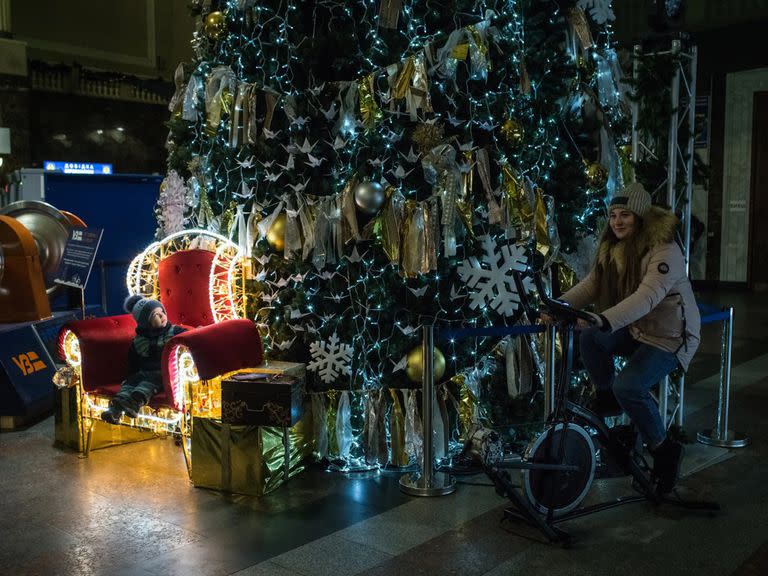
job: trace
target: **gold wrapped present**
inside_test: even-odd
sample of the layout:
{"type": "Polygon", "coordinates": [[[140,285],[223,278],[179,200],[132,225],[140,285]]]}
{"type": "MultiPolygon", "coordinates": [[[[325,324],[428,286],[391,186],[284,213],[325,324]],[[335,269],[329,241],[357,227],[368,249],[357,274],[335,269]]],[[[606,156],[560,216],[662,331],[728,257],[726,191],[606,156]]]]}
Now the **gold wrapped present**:
{"type": "Polygon", "coordinates": [[[270,360],[257,367],[240,370],[209,380],[195,380],[190,382],[189,397],[191,401],[191,412],[193,416],[202,418],[221,419],[222,413],[221,382],[237,374],[252,373],[295,377],[304,380],[306,365],[301,363],[295,363],[270,360]]]}
{"type": "Polygon", "coordinates": [[[246,425],[229,425],[215,419],[193,418],[191,455],[192,465],[191,477],[194,485],[234,493],[261,496],[275,490],[287,480],[304,470],[305,461],[312,453],[311,425],[306,418],[291,428],[261,427],[246,425]]]}

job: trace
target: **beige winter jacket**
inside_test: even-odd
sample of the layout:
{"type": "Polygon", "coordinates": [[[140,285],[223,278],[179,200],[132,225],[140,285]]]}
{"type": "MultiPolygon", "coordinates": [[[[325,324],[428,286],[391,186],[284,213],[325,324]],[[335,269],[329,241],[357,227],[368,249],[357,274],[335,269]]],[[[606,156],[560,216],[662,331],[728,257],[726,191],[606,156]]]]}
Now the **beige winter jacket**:
{"type": "MultiPolygon", "coordinates": [[[[630,334],[638,341],[675,353],[683,369],[687,369],[700,341],[700,317],[692,288],[686,274],[683,254],[677,244],[672,241],[676,222],[674,215],[655,206],[645,218],[643,233],[646,237],[649,248],[641,262],[642,280],[635,292],[601,313],[609,322],[612,332],[629,325],[630,334]]],[[[581,308],[596,301],[599,291],[594,267],[584,279],[560,297],[574,307],[581,308]]],[[[607,246],[600,245],[597,258],[609,258],[607,246]]]]}

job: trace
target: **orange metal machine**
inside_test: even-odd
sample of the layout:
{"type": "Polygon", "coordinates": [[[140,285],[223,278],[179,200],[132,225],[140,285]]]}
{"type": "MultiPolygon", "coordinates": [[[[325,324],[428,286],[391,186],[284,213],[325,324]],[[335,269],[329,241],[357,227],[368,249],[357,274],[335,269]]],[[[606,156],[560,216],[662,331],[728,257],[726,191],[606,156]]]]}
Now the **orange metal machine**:
{"type": "Polygon", "coordinates": [[[47,318],[52,315],[46,290],[46,286],[39,255],[39,251],[33,236],[22,223],[12,217],[0,215],[0,323],[35,321],[47,318]]]}

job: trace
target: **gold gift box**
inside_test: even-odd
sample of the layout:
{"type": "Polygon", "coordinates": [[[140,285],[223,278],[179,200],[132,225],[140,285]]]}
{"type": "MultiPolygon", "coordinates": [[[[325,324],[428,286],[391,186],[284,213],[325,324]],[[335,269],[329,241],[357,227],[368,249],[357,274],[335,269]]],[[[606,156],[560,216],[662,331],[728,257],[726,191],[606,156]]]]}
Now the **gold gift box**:
{"type": "Polygon", "coordinates": [[[193,417],[216,419],[221,420],[221,382],[236,373],[255,373],[291,376],[304,379],[305,375],[306,365],[301,363],[295,363],[279,361],[269,361],[255,368],[247,368],[230,373],[208,380],[197,380],[190,384],[189,395],[191,407],[191,413],[193,417]]]}
{"type": "Polygon", "coordinates": [[[198,487],[210,488],[227,492],[257,496],[261,496],[275,490],[287,480],[303,471],[306,460],[312,453],[311,424],[305,419],[288,429],[269,427],[230,425],[215,419],[193,418],[191,449],[191,476],[193,484],[198,487]]]}
{"type": "Polygon", "coordinates": [[[313,446],[311,417],[305,409],[305,417],[291,428],[239,425],[231,425],[221,422],[221,381],[237,373],[259,373],[292,376],[303,379],[305,375],[305,364],[276,361],[267,361],[259,367],[244,369],[209,380],[201,380],[191,383],[189,388],[190,408],[193,417],[191,441],[191,479],[195,486],[254,496],[261,496],[275,490],[286,481],[304,470],[305,462],[312,452],[313,446]]]}

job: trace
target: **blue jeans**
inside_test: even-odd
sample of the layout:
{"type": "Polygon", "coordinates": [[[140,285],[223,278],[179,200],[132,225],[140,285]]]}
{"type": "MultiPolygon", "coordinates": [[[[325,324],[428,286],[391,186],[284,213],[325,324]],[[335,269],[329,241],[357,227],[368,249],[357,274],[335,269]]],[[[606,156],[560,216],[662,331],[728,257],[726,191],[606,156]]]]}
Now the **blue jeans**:
{"type": "Polygon", "coordinates": [[[650,388],[677,367],[678,362],[675,354],[634,340],[626,327],[613,333],[602,332],[596,329],[583,330],[580,335],[580,349],[582,362],[589,373],[593,383],[598,390],[612,390],[620,406],[638,428],[643,439],[649,447],[655,447],[665,439],[666,431],[656,403],[650,393],[650,388]],[[614,356],[626,357],[626,365],[619,373],[615,375],[614,356]]]}

